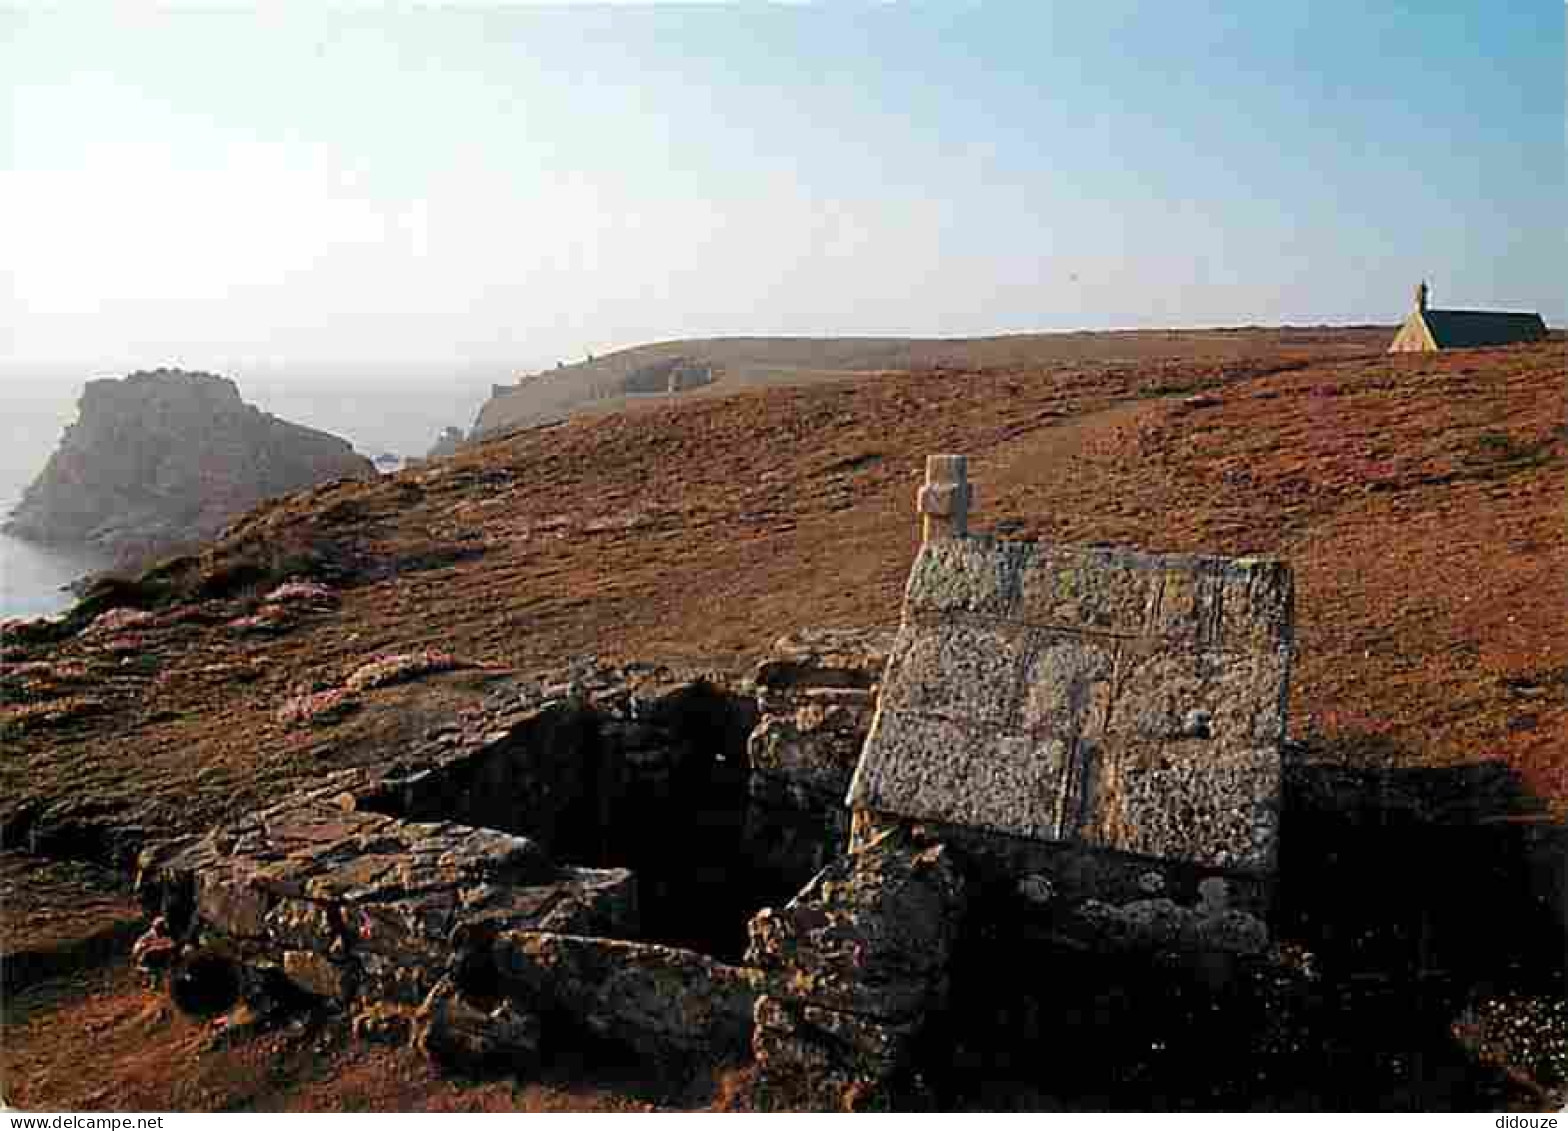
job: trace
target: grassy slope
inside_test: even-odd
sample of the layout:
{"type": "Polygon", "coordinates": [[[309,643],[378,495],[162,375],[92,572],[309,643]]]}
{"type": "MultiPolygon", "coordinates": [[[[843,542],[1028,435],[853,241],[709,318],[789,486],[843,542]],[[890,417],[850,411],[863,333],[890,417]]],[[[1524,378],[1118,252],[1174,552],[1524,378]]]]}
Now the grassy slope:
{"type": "Polygon", "coordinates": [[[680,358],[711,368],[717,385],[726,390],[762,385],[799,385],[892,372],[937,368],[1036,369],[1090,363],[1184,360],[1226,361],[1287,355],[1324,358],[1379,350],[1390,340],[1392,327],[1306,328],[1249,328],[1228,329],[1050,333],[963,339],[749,337],[680,340],[638,346],[529,377],[484,405],[475,427],[480,434],[496,436],[518,426],[560,416],[592,402],[617,401],[625,391],[626,378],[642,368],[680,358]]]}

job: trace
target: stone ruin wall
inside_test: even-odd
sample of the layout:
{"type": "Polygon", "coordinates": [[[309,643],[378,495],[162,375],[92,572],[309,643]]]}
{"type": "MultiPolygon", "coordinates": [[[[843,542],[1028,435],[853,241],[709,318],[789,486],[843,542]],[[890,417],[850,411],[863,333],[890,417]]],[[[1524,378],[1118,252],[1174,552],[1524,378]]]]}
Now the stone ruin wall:
{"type": "Polygon", "coordinates": [[[879,685],[895,635],[894,629],[814,630],[788,635],[775,642],[771,656],[758,666],[753,679],[759,719],[748,740],[747,824],[749,845],[784,877],[811,876],[824,867],[849,843],[850,815],[844,801],[873,718],[879,685]]]}
{"type": "Polygon", "coordinates": [[[767,901],[783,902],[841,849],[848,831],[841,800],[870,716],[870,698],[888,634],[827,633],[786,638],[758,674],[758,695],[653,668],[576,668],[551,685],[505,683],[483,707],[430,732],[424,744],[380,771],[347,770],[209,835],[157,846],[141,854],[137,887],[160,926],[148,947],[184,956],[171,988],[196,1010],[239,997],[271,1007],[290,999],[329,1002],[356,1015],[361,1033],[418,1042],[460,1062],[524,1057],[537,1050],[537,1010],[544,1001],[582,1033],[609,1035],[651,1056],[746,1049],[759,976],[739,963],[747,946],[746,919],[767,901]]]}
{"type": "Polygon", "coordinates": [[[980,860],[992,879],[1068,899],[1179,896],[1193,902],[1205,880],[1233,911],[1265,911],[1277,854],[1292,596],[1289,571],[1278,563],[965,539],[928,543],[915,563],[880,705],[850,795],[859,838],[894,824],[927,824],[980,860]]]}

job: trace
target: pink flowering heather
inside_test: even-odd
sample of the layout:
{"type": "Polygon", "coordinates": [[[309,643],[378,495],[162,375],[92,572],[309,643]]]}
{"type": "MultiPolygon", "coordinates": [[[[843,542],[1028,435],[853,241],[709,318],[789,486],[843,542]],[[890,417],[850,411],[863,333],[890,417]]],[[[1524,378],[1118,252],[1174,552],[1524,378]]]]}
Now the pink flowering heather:
{"type": "Polygon", "coordinates": [[[333,604],[338,599],[335,591],[329,587],[315,582],[291,581],[278,586],[266,595],[265,600],[268,604],[333,604]]]}
{"type": "Polygon", "coordinates": [[[359,707],[359,701],[350,693],[342,689],[333,689],[325,691],[296,695],[285,701],[275,713],[275,720],[284,726],[309,725],[324,725],[337,721],[359,707]]]}
{"type": "Polygon", "coordinates": [[[450,670],[464,665],[449,653],[429,648],[414,652],[380,655],[353,671],[344,685],[352,691],[361,691],[417,678],[424,675],[450,670]]]}
{"type": "Polygon", "coordinates": [[[148,626],[156,619],[155,614],[147,611],[125,608],[117,608],[106,611],[95,618],[86,630],[87,635],[105,635],[148,626]]]}
{"type": "Polygon", "coordinates": [[[227,627],[244,632],[267,632],[280,631],[290,626],[292,622],[287,610],[279,605],[270,604],[263,606],[253,614],[230,621],[227,627]]]}

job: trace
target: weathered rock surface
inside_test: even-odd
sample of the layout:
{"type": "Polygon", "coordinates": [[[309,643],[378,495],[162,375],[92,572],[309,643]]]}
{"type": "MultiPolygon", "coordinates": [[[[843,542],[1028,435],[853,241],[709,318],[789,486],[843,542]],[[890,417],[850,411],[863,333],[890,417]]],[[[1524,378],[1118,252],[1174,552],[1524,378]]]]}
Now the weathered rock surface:
{"type": "Polygon", "coordinates": [[[625,940],[525,930],[504,933],[496,939],[492,952],[501,987],[508,996],[566,1015],[597,1036],[620,1042],[649,1057],[700,1056],[721,1060],[737,1057],[748,1048],[754,1007],[761,980],[756,970],[729,965],[689,950],[625,940]]]}
{"type": "Polygon", "coordinates": [[[636,929],[635,881],[628,871],[558,867],[528,838],[445,822],[412,822],[358,809],[352,785],[364,786],[364,776],[350,773],[331,778],[322,786],[206,836],[146,850],[139,863],[138,892],[145,905],[162,910],[176,936],[226,950],[240,963],[276,970],[300,992],[341,1002],[360,1000],[420,1005],[452,961],[454,933],[532,928],[619,933],[636,929]]]}
{"type": "Polygon", "coordinates": [[[920,1026],[917,1021],[886,1021],[828,1009],[766,994],[758,999],[754,1015],[753,1052],[764,1071],[805,1074],[827,1082],[847,1083],[854,1080],[884,1081],[909,1063],[909,1055],[920,1026]]]}
{"type": "Polygon", "coordinates": [[[1466,1053],[1480,1063],[1500,1069],[1516,1083],[1534,1091],[1538,1098],[1551,1102],[1544,1110],[1553,1110],[1568,1097],[1568,1003],[1561,997],[1487,994],[1469,1002],[1449,1027],[1453,1036],[1466,1053]]]}
{"type": "Polygon", "coordinates": [[[338,437],[278,419],[244,403],[233,380],[209,374],[162,369],[88,382],[79,402],[79,419],[69,426],[47,465],[30,486],[5,528],[12,535],[43,542],[90,545],[127,564],[179,545],[216,536],[230,520],[264,500],[337,478],[375,476],[375,466],[338,437]]]}
{"type": "MultiPolygon", "coordinates": [[[[412,1019],[412,1040],[415,1046],[436,1061],[447,1066],[471,1070],[502,1067],[515,1070],[529,1068],[541,1058],[542,1026],[539,1016],[505,997],[480,1003],[461,991],[454,979],[448,976],[437,983],[412,1019]]],[[[366,1024],[378,1030],[385,1029],[389,1038],[400,1034],[402,1026],[385,1014],[378,1014],[373,1022],[367,1018],[366,1024]]]]}
{"type": "Polygon", "coordinates": [[[783,876],[805,876],[815,873],[848,845],[849,817],[843,801],[873,716],[876,693],[895,633],[889,629],[806,630],[780,638],[753,675],[760,717],[748,740],[747,839],[763,864],[783,876]]]}
{"type": "Polygon", "coordinates": [[[1102,950],[1170,950],[1212,954],[1254,955],[1262,953],[1271,941],[1267,925],[1258,917],[1246,911],[1225,906],[1224,902],[1184,906],[1165,896],[1117,905],[1089,899],[1077,908],[1069,925],[1070,934],[1102,950]]]}
{"type": "Polygon", "coordinates": [[[883,1080],[905,1065],[927,1014],[943,1006],[948,986],[947,968],[967,906],[967,882],[946,847],[896,831],[834,861],[783,909],[765,909],[752,920],[747,961],[766,974],[768,993],[756,1003],[753,1053],[765,1070],[788,1073],[830,1071],[848,1079],[883,1080]]]}

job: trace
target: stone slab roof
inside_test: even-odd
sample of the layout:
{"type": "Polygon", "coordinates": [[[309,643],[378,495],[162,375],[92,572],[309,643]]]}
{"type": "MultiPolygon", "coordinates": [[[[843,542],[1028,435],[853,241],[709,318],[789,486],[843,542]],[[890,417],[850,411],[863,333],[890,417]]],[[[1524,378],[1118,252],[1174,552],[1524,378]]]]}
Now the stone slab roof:
{"type": "Polygon", "coordinates": [[[1289,567],[1275,560],[1218,558],[950,537],[926,542],[908,579],[902,627],[891,653],[876,716],[847,798],[853,807],[1046,841],[1064,841],[1209,866],[1261,873],[1273,870],[1293,617],[1293,582],[1289,567]]]}
{"type": "Polygon", "coordinates": [[[1502,312],[1469,310],[1429,309],[1421,313],[1437,349],[1472,348],[1538,340],[1546,337],[1547,329],[1539,313],[1502,312]]]}

